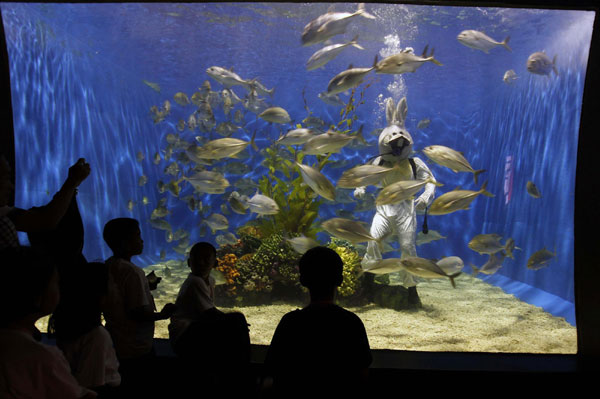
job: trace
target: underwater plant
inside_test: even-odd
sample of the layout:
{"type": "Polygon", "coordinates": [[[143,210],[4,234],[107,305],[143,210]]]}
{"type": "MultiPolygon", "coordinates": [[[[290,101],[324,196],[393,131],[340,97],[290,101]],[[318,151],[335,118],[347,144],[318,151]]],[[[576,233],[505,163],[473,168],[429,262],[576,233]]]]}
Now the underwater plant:
{"type": "Polygon", "coordinates": [[[219,271],[222,272],[225,277],[226,281],[225,288],[225,294],[230,297],[236,296],[237,292],[236,279],[240,274],[236,268],[236,264],[238,259],[236,255],[229,253],[231,254],[226,254],[222,257],[217,258],[218,266],[215,268],[219,271]]]}
{"type": "Polygon", "coordinates": [[[361,282],[359,275],[361,269],[360,265],[361,257],[351,243],[347,241],[333,238],[328,247],[334,250],[341,258],[343,262],[343,278],[341,286],[338,289],[338,294],[343,297],[348,297],[354,295],[359,291],[361,282]]]}

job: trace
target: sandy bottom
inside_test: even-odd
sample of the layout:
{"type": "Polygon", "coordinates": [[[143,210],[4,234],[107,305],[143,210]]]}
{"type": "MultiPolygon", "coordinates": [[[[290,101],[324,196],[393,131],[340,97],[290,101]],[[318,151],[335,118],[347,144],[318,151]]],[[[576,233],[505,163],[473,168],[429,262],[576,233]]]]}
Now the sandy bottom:
{"type": "MultiPolygon", "coordinates": [[[[488,352],[521,353],[550,353],[575,354],[577,350],[576,328],[562,318],[556,317],[501,290],[467,274],[463,274],[455,280],[457,286],[454,290],[447,279],[429,279],[418,283],[418,290],[423,305],[422,309],[399,311],[381,308],[373,304],[358,308],[348,308],[361,318],[365,326],[372,349],[390,349],[424,351],[488,352]]],[[[282,303],[276,303],[271,305],[225,308],[220,308],[225,311],[241,311],[250,325],[250,337],[253,344],[268,345],[281,316],[299,306],[282,303]]],[[[164,277],[158,289],[153,292],[158,311],[165,303],[174,302],[179,288],[189,269],[182,267],[172,268],[170,277],[164,276],[164,266],[146,268],[147,272],[154,269],[157,275],[164,277]]],[[[168,320],[156,322],[155,338],[168,338],[168,320]]],[[[38,329],[46,330],[47,321],[43,319],[38,322],[38,329]]]]}

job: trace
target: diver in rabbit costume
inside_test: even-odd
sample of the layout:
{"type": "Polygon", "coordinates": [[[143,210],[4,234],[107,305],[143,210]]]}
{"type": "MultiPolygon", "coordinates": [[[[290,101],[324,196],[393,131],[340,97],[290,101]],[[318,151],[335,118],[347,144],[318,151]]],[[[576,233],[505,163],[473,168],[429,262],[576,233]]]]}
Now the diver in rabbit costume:
{"type": "MultiPolygon", "coordinates": [[[[381,183],[383,187],[401,180],[423,180],[430,178],[435,181],[433,174],[423,161],[417,157],[411,158],[413,151],[413,139],[404,126],[407,110],[406,98],[404,96],[395,108],[393,98],[386,99],[386,117],[388,126],[380,133],[378,142],[379,154],[371,163],[378,166],[395,167],[393,171],[387,174],[381,183]]],[[[378,205],[370,229],[371,236],[377,239],[393,234],[397,235],[402,258],[409,256],[417,256],[416,247],[417,212],[423,213],[434,199],[435,185],[429,182],[425,187],[422,194],[414,199],[410,199],[387,205],[378,205]]],[[[409,303],[415,305],[420,305],[420,300],[417,293],[415,281],[407,271],[401,271],[390,276],[390,282],[408,287],[409,303]]],[[[361,263],[365,266],[383,259],[380,248],[376,241],[370,241],[365,255],[361,263]]],[[[365,193],[365,187],[355,188],[354,197],[361,198],[365,193]]]]}

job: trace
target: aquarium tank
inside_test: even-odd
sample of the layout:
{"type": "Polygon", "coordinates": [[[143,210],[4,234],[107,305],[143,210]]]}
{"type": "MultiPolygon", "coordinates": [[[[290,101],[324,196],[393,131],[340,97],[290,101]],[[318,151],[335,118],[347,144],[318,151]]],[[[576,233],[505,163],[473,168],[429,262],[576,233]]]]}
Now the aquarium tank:
{"type": "MultiPolygon", "coordinates": [[[[577,335],[574,299],[574,198],[579,126],[586,69],[595,15],[594,11],[366,3],[177,3],[47,4],[2,2],[1,9],[9,62],[15,145],[16,206],[26,208],[47,203],[65,179],[68,167],[82,156],[91,166],[91,176],[80,186],[77,198],[85,228],[84,256],[90,261],[107,259],[111,253],[101,236],[106,221],[121,216],[139,220],[145,251],[131,261],[162,279],[153,294],[158,307],[173,301],[189,271],[185,257],[194,243],[207,240],[217,248],[215,301],[224,311],[237,310],[247,315],[252,344],[268,345],[281,315],[308,302],[307,290],[298,281],[298,260],[306,249],[319,244],[334,249],[344,261],[343,281],[337,292],[338,303],[354,312],[364,321],[372,349],[524,353],[577,353],[577,335]]],[[[167,321],[157,322],[156,338],[168,338],[167,321]]]]}

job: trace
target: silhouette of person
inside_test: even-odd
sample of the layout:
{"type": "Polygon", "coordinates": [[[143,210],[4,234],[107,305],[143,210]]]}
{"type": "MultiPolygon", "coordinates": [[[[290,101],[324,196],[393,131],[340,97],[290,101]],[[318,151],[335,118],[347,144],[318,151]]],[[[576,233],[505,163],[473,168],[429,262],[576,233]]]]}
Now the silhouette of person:
{"type": "Polygon", "coordinates": [[[310,291],[310,303],[305,308],[292,311],[283,316],[277,327],[267,352],[265,363],[268,375],[273,377],[273,392],[277,395],[296,395],[333,394],[337,397],[346,392],[355,394],[366,386],[369,366],[372,360],[368,339],[363,323],[358,316],[334,303],[334,298],[337,287],[342,283],[343,262],[337,253],[330,248],[318,246],[309,250],[299,260],[300,283],[310,291]]]}

